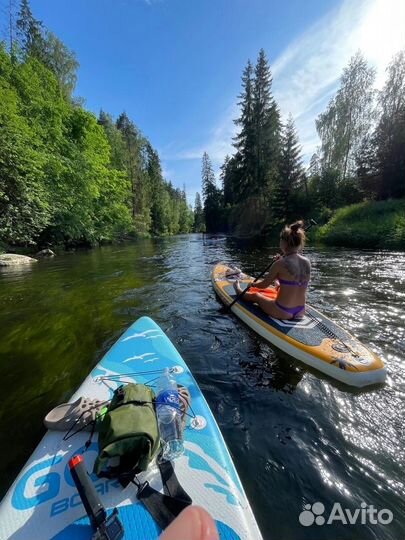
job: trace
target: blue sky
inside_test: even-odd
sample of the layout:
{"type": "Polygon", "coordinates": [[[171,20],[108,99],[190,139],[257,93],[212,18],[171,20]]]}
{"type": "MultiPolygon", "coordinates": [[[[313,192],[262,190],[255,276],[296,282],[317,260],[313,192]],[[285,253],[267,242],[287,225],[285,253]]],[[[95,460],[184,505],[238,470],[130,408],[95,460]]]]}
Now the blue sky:
{"type": "Polygon", "coordinates": [[[160,153],[165,177],[179,187],[185,184],[190,202],[200,188],[201,153],[207,150],[217,171],[226,153],[232,152],[231,139],[235,132],[233,121],[238,115],[237,96],[240,90],[240,77],[248,58],[255,60],[261,46],[267,51],[274,78],[273,91],[285,118],[290,111],[296,120],[305,159],[311,156],[318,143],[314,123],[315,117],[324,107],[336,88],[341,70],[359,47],[378,71],[377,84],[382,85],[385,65],[394,52],[405,46],[405,0],[224,0],[31,0],[33,12],[75,52],[80,63],[79,77],[76,94],[84,98],[86,107],[96,113],[102,108],[115,116],[125,110],[160,153]]]}

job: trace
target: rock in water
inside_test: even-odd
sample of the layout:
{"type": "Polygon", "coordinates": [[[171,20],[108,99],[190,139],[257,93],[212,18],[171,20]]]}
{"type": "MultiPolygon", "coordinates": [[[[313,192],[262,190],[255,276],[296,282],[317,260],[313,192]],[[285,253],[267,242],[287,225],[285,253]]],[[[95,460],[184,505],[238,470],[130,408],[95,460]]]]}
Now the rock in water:
{"type": "Polygon", "coordinates": [[[37,258],[51,258],[55,257],[55,253],[52,250],[47,248],[48,249],[44,249],[38,252],[36,255],[37,258]]]}
{"type": "Polygon", "coordinates": [[[4,267],[21,265],[25,265],[37,262],[37,260],[28,256],[16,254],[2,254],[0,257],[0,267],[4,267]]]}

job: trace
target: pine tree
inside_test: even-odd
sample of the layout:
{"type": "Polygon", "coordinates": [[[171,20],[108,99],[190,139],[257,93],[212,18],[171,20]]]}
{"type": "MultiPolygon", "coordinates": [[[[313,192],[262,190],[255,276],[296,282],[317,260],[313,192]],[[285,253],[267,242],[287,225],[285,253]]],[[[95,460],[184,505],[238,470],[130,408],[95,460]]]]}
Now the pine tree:
{"type": "Polygon", "coordinates": [[[358,151],[356,155],[356,172],[358,177],[364,180],[368,177],[378,175],[380,171],[379,170],[380,163],[379,162],[376,147],[377,142],[375,136],[372,135],[364,137],[358,151]]]}
{"type": "Polygon", "coordinates": [[[277,176],[277,172],[280,152],[280,117],[277,105],[271,92],[272,82],[272,78],[267,58],[263,49],[261,48],[255,68],[255,75],[253,91],[253,119],[255,143],[255,173],[253,189],[253,194],[266,193],[270,190],[277,176]]]}
{"type": "Polygon", "coordinates": [[[319,180],[321,172],[321,165],[319,156],[318,151],[311,155],[310,162],[305,173],[303,175],[303,182],[305,190],[305,196],[308,202],[310,197],[310,186],[314,186],[319,180]]]}
{"type": "Polygon", "coordinates": [[[311,157],[308,169],[308,173],[309,177],[314,176],[320,174],[320,161],[319,156],[317,152],[315,152],[311,157]]]}
{"type": "Polygon", "coordinates": [[[317,189],[317,202],[319,207],[323,208],[334,209],[339,207],[339,194],[338,190],[339,184],[339,171],[328,168],[323,170],[319,178],[317,189]]]}
{"type": "Polygon", "coordinates": [[[214,232],[218,231],[221,223],[222,194],[216,185],[215,178],[210,158],[206,152],[204,152],[202,160],[202,181],[204,204],[204,214],[207,232],[214,232]]]}
{"type": "Polygon", "coordinates": [[[224,206],[230,206],[238,202],[238,191],[236,191],[238,186],[238,182],[237,178],[241,175],[241,171],[236,169],[236,165],[237,159],[234,157],[225,156],[225,160],[221,166],[221,172],[220,176],[222,184],[222,191],[224,195],[224,206]]]}
{"type": "Polygon", "coordinates": [[[280,171],[286,191],[290,192],[299,185],[303,172],[301,152],[301,146],[299,142],[298,136],[292,115],[290,113],[282,135],[282,141],[281,160],[280,171]]]}
{"type": "Polygon", "coordinates": [[[140,136],[139,132],[135,126],[130,120],[125,112],[121,113],[116,122],[116,127],[121,133],[126,145],[126,165],[129,178],[131,183],[132,201],[131,207],[133,220],[140,217],[142,204],[142,196],[140,188],[141,181],[140,146],[140,136]]]}
{"type": "Polygon", "coordinates": [[[183,185],[183,189],[180,191],[179,202],[179,233],[189,233],[189,210],[187,202],[187,198],[185,185],[183,185]]]}
{"type": "Polygon", "coordinates": [[[20,9],[18,14],[18,18],[16,22],[17,34],[20,46],[25,55],[30,55],[43,62],[46,56],[46,46],[44,36],[44,30],[42,22],[35,19],[30,8],[29,0],[21,0],[20,9]]]}
{"type": "Polygon", "coordinates": [[[298,136],[291,113],[282,132],[282,142],[278,180],[272,205],[274,218],[283,221],[292,216],[294,210],[291,206],[291,195],[294,189],[298,188],[303,177],[303,171],[301,153],[301,147],[299,143],[298,136]]]}
{"type": "Polygon", "coordinates": [[[111,115],[101,110],[100,111],[98,119],[98,124],[102,126],[109,142],[111,157],[110,156],[111,166],[121,171],[125,171],[128,177],[126,166],[127,168],[127,146],[122,133],[118,128],[111,115]]]}
{"type": "Polygon", "coordinates": [[[146,170],[150,191],[150,201],[149,203],[151,219],[151,229],[154,235],[162,235],[168,233],[167,217],[165,215],[165,211],[168,209],[164,207],[165,199],[163,195],[165,189],[160,160],[158,153],[152,146],[148,140],[145,144],[146,166],[146,170]]]}
{"type": "Polygon", "coordinates": [[[194,208],[194,221],[193,228],[194,232],[202,232],[205,230],[204,223],[204,214],[201,199],[199,192],[196,193],[194,208]]]}
{"type": "Polygon", "coordinates": [[[202,180],[204,203],[208,199],[213,197],[216,192],[215,177],[213,170],[211,161],[207,152],[204,152],[202,159],[202,180]]]}
{"type": "Polygon", "coordinates": [[[232,192],[233,196],[234,202],[238,202],[251,191],[254,187],[255,169],[255,135],[253,109],[253,88],[254,84],[253,77],[253,67],[249,59],[242,76],[242,91],[239,95],[239,104],[241,111],[240,117],[234,121],[236,125],[240,127],[240,131],[234,139],[233,145],[236,149],[236,154],[235,158],[238,163],[238,173],[232,177],[233,185],[228,187],[228,192],[232,192]]]}
{"type": "Polygon", "coordinates": [[[16,4],[16,0],[6,0],[6,4],[2,10],[2,15],[4,15],[6,21],[6,26],[4,29],[4,41],[8,46],[8,50],[13,60],[15,59],[16,41],[16,31],[17,33],[16,24],[16,19],[17,13],[16,4]]]}

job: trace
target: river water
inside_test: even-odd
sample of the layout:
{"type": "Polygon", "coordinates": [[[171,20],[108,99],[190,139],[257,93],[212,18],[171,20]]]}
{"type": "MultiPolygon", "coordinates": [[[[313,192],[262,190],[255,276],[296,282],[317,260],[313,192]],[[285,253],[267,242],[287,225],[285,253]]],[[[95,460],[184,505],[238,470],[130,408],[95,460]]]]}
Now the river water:
{"type": "Polygon", "coordinates": [[[204,246],[199,235],[143,240],[132,244],[61,255],[52,260],[38,262],[33,268],[0,272],[0,394],[3,400],[0,412],[0,488],[2,496],[44,433],[41,422],[47,411],[68,398],[109,347],[135,319],[149,314],[167,333],[189,365],[208,400],[229,447],[265,540],[362,540],[381,539],[402,540],[405,536],[405,447],[404,424],[405,388],[405,253],[308,248],[313,270],[308,301],[346,328],[385,359],[388,370],[387,384],[367,390],[354,390],[334,382],[273,349],[232,315],[223,315],[210,283],[210,270],[217,261],[233,262],[251,274],[260,273],[276,250],[275,246],[233,240],[204,246]],[[326,525],[301,526],[298,517],[306,505],[321,501],[327,518],[335,502],[352,512],[363,504],[391,511],[394,519],[390,524],[370,523],[343,524],[341,517],[326,525]]]}

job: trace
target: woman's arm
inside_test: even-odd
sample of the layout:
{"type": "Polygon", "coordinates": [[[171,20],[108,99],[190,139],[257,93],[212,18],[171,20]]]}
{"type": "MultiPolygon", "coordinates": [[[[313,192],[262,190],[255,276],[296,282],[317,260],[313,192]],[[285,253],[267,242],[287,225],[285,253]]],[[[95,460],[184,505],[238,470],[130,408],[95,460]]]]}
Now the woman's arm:
{"type": "Polygon", "coordinates": [[[270,286],[274,281],[276,279],[279,272],[280,266],[280,261],[276,261],[271,267],[266,277],[259,281],[253,284],[253,286],[262,289],[264,289],[270,286]]]}

